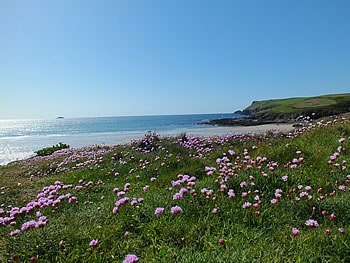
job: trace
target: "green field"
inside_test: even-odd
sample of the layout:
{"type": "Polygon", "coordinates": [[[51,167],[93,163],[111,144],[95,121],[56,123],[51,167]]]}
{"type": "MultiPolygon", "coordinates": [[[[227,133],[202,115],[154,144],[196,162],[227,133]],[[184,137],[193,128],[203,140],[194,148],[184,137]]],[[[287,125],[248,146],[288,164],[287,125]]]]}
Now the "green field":
{"type": "Polygon", "coordinates": [[[327,116],[340,114],[350,112],[350,93],[345,94],[327,95],[322,96],[301,98],[275,99],[273,100],[257,101],[254,102],[242,112],[252,114],[258,117],[272,118],[285,117],[296,118],[301,115],[308,116],[316,116],[317,118],[327,116]]]}
{"type": "MultiPolygon", "coordinates": [[[[305,127],[285,133],[270,130],[263,134],[232,134],[207,138],[186,136],[170,137],[149,136],[124,145],[87,147],[79,149],[63,149],[49,156],[42,156],[0,167],[0,262],[137,262],[130,259],[131,255],[140,262],[350,262],[350,170],[350,122],[343,117],[317,123],[303,122],[305,127]]],[[[306,105],[304,99],[295,99],[293,105],[306,105]]]]}

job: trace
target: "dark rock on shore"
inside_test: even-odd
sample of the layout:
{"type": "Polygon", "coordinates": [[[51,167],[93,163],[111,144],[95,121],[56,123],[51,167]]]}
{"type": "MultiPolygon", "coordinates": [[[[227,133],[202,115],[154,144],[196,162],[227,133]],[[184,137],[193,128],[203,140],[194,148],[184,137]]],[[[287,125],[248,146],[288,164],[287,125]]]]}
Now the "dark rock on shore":
{"type": "Polygon", "coordinates": [[[234,112],[234,114],[243,115],[245,115],[242,110],[238,110],[234,112]]]}
{"type": "Polygon", "coordinates": [[[289,121],[282,119],[268,120],[270,119],[262,119],[251,117],[245,117],[241,118],[228,118],[211,120],[203,123],[202,124],[216,125],[219,126],[252,126],[277,123],[289,123],[289,121]]]}

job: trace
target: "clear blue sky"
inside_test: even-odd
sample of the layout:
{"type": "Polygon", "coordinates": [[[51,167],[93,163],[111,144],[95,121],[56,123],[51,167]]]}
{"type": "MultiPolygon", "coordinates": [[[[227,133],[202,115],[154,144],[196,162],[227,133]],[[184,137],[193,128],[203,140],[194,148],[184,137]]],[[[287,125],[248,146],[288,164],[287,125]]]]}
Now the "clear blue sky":
{"type": "Polygon", "coordinates": [[[252,101],[276,98],[298,97],[350,92],[350,0],[328,0],[226,0],[71,0],[49,1],[45,0],[0,0],[0,119],[74,117],[232,112],[249,106],[252,101]]]}

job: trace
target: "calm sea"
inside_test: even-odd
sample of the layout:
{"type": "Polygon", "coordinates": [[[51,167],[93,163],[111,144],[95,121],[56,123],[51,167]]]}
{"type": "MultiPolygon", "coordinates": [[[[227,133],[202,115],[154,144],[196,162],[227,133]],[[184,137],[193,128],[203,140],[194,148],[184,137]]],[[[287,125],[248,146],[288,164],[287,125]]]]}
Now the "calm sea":
{"type": "Polygon", "coordinates": [[[35,155],[34,152],[45,147],[51,146],[60,142],[66,143],[75,148],[88,145],[101,144],[115,144],[126,143],[135,138],[141,138],[150,131],[164,136],[178,134],[185,132],[189,134],[208,135],[202,133],[208,133],[208,126],[200,124],[204,121],[221,118],[239,117],[239,115],[231,114],[194,114],[192,115],[170,115],[148,116],[114,117],[82,118],[42,120],[0,120],[0,165],[4,165],[12,161],[28,158],[35,155]]]}

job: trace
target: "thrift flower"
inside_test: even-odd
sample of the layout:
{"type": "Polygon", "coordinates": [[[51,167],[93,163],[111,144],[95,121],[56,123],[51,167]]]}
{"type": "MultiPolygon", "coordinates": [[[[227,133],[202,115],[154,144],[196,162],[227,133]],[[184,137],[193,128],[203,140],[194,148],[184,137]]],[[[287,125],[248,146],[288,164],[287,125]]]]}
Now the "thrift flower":
{"type": "Polygon", "coordinates": [[[342,185],[341,185],[337,188],[342,191],[346,191],[346,186],[342,185]]]}
{"type": "Polygon", "coordinates": [[[299,234],[299,230],[296,228],[292,228],[292,235],[294,236],[298,236],[299,234]]]}
{"type": "Polygon", "coordinates": [[[242,206],[242,208],[246,209],[251,207],[252,204],[249,202],[245,202],[242,206]]]}
{"type": "Polygon", "coordinates": [[[179,193],[177,193],[173,195],[173,200],[178,200],[183,198],[183,194],[179,193]]]}
{"type": "Polygon", "coordinates": [[[240,186],[241,188],[248,187],[248,184],[244,181],[240,183],[240,186]]]}
{"type": "Polygon", "coordinates": [[[232,150],[228,150],[228,153],[231,155],[235,155],[235,152],[232,150]]]}
{"type": "Polygon", "coordinates": [[[10,232],[10,236],[16,236],[21,232],[19,231],[21,230],[18,229],[14,230],[10,232]]]}
{"type": "Polygon", "coordinates": [[[320,226],[319,225],[317,221],[312,219],[310,219],[306,221],[305,224],[307,226],[311,228],[315,228],[320,226]]]}
{"type": "Polygon", "coordinates": [[[98,240],[96,239],[92,239],[94,240],[91,240],[89,245],[94,248],[98,246],[98,240]]]}
{"type": "Polygon", "coordinates": [[[133,263],[138,262],[138,258],[137,256],[132,254],[128,254],[124,260],[123,263],[133,263]]]}
{"type": "Polygon", "coordinates": [[[175,207],[172,207],[170,212],[173,214],[178,214],[183,212],[182,208],[178,206],[173,206],[175,207]]]}
{"type": "Polygon", "coordinates": [[[227,193],[229,198],[231,199],[235,197],[235,193],[233,189],[229,189],[228,193],[227,193]]]}
{"type": "Polygon", "coordinates": [[[278,200],[277,199],[273,199],[271,200],[270,201],[272,205],[273,205],[277,204],[278,200]]]}
{"type": "Polygon", "coordinates": [[[309,186],[306,186],[305,189],[307,192],[311,191],[313,189],[309,186]]]}
{"type": "Polygon", "coordinates": [[[333,213],[329,216],[330,220],[335,220],[336,219],[336,215],[333,213]]]}
{"type": "Polygon", "coordinates": [[[160,216],[163,214],[164,210],[164,208],[160,207],[158,208],[156,208],[155,213],[155,215],[160,216]]]}

